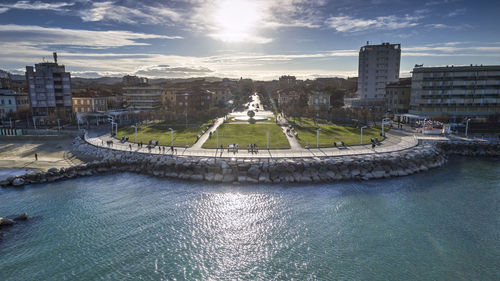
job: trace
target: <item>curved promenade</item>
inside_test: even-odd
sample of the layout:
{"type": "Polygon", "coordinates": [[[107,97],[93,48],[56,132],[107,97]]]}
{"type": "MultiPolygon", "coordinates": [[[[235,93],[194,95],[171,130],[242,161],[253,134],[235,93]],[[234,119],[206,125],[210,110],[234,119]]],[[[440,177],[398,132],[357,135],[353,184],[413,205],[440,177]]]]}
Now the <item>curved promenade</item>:
{"type": "Polygon", "coordinates": [[[138,145],[129,142],[121,143],[117,139],[113,138],[108,134],[104,135],[92,135],[94,136],[85,135],[85,141],[92,146],[108,149],[146,154],[169,155],[199,157],[232,158],[299,158],[322,157],[335,157],[374,154],[394,152],[400,151],[412,148],[418,145],[418,139],[414,136],[401,136],[393,135],[388,133],[389,137],[383,141],[381,145],[372,149],[370,145],[349,146],[345,148],[337,148],[333,147],[323,148],[314,148],[306,149],[302,148],[282,149],[260,149],[258,153],[249,153],[245,147],[241,147],[237,153],[233,152],[228,152],[226,148],[222,151],[219,149],[205,149],[197,147],[183,148],[175,147],[174,152],[170,151],[170,147],[166,146],[164,153],[162,146],[160,150],[156,147],[150,150],[145,147],[139,148],[138,145]],[[107,141],[113,141],[112,147],[107,145],[107,141]]]}

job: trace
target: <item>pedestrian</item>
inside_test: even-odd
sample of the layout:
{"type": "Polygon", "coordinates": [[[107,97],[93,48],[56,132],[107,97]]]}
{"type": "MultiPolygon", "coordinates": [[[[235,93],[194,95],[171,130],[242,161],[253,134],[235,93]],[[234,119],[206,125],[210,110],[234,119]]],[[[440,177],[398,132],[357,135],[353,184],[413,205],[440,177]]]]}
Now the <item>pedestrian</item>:
{"type": "Polygon", "coordinates": [[[174,147],[173,144],[170,148],[172,154],[174,154],[174,147]]]}
{"type": "Polygon", "coordinates": [[[35,154],[35,161],[39,160],[38,159],[38,156],[36,152],[35,154]]]}
{"type": "Polygon", "coordinates": [[[130,143],[129,145],[129,149],[132,150],[132,147],[130,143]]]}

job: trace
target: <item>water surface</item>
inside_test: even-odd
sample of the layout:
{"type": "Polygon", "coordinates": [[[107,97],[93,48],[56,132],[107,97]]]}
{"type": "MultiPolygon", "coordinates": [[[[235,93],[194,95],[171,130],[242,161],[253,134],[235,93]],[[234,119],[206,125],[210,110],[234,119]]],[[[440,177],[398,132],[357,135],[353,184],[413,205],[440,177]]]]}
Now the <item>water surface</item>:
{"type": "Polygon", "coordinates": [[[0,189],[0,216],[13,215],[27,211],[34,218],[24,223],[19,223],[5,232],[0,243],[0,280],[293,280],[499,280],[500,232],[499,202],[500,188],[500,164],[496,159],[452,158],[449,164],[444,167],[413,176],[384,180],[314,185],[253,185],[237,186],[177,181],[127,173],[106,175],[27,187],[23,189],[0,189]]]}

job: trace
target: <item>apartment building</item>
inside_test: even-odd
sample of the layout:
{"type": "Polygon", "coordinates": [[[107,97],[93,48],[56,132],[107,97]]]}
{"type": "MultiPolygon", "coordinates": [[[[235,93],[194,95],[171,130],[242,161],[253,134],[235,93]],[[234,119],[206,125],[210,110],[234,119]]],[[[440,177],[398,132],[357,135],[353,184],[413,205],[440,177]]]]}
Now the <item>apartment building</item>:
{"type": "Polygon", "coordinates": [[[390,83],[386,85],[385,103],[387,107],[387,111],[396,114],[408,113],[410,103],[411,87],[411,78],[401,78],[398,82],[394,83],[390,83]]]}
{"type": "Polygon", "coordinates": [[[125,102],[129,108],[135,109],[148,110],[153,110],[162,107],[163,102],[166,91],[162,87],[146,86],[139,86],[135,87],[127,87],[122,89],[126,92],[123,95],[125,99],[125,102]]]}
{"type": "Polygon", "coordinates": [[[482,66],[469,66],[424,67],[416,66],[413,70],[411,92],[410,108],[409,113],[423,116],[434,117],[446,117],[457,122],[464,120],[466,118],[480,118],[500,114],[500,65],[482,66]]]}
{"type": "Polygon", "coordinates": [[[191,114],[199,112],[207,111],[210,109],[213,92],[206,90],[185,90],[183,91],[179,91],[175,92],[175,103],[174,112],[178,114],[183,113],[191,114]]]}
{"type": "Polygon", "coordinates": [[[65,66],[57,64],[57,54],[54,52],[54,62],[46,62],[35,64],[35,68],[32,66],[26,66],[26,77],[31,108],[33,116],[42,119],[48,116],[53,115],[63,119],[69,119],[72,114],[72,106],[71,77],[70,72],[65,72],[65,66]]]}
{"type": "Polygon", "coordinates": [[[366,45],[360,48],[359,55],[358,78],[358,95],[361,104],[369,106],[373,103],[378,104],[385,102],[384,97],[386,92],[385,90],[386,84],[391,83],[398,82],[400,69],[401,45],[397,44],[384,43],[380,45],[370,45],[368,41],[366,45]]]}
{"type": "Polygon", "coordinates": [[[107,97],[101,96],[100,97],[97,93],[88,92],[84,93],[74,94],[72,98],[73,108],[74,113],[97,112],[102,112],[108,110],[108,101],[107,97]]]}

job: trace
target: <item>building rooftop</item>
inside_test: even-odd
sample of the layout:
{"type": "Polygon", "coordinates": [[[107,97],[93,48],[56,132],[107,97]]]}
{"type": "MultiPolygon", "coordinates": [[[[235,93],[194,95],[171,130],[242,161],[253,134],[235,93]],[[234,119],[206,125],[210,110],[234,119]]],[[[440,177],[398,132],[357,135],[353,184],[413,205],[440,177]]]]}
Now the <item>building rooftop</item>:
{"type": "Polygon", "coordinates": [[[472,71],[496,71],[500,70],[500,65],[492,65],[482,66],[484,65],[456,66],[453,65],[449,66],[445,66],[425,67],[421,67],[419,66],[414,68],[413,70],[414,74],[416,72],[451,72],[472,71]]]}

